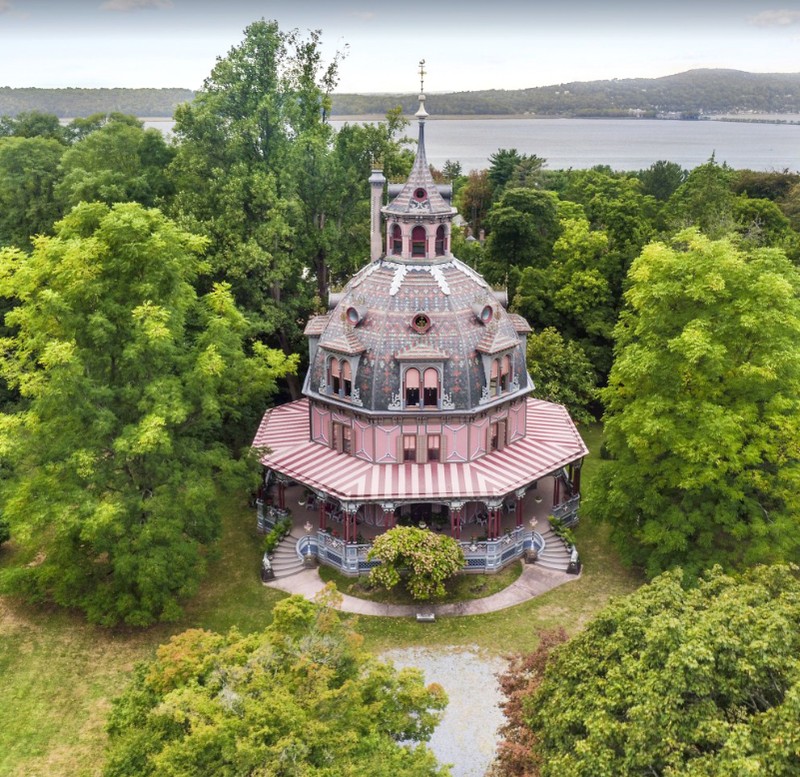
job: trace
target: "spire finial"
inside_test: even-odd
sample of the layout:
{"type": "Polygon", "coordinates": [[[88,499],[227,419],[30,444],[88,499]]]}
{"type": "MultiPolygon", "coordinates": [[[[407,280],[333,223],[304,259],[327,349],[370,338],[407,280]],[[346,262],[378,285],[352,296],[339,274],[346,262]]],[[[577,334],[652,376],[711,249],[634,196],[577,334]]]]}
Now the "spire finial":
{"type": "Polygon", "coordinates": [[[420,94],[424,93],[424,76],[427,74],[424,68],[425,64],[425,59],[421,59],[419,63],[420,87],[420,94]]]}

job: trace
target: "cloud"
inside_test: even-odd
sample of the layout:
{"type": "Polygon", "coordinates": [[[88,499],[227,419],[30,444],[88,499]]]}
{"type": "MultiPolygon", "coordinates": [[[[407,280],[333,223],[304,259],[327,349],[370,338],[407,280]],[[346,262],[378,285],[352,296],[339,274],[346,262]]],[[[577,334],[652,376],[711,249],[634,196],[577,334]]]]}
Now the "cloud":
{"type": "Polygon", "coordinates": [[[0,0],[0,14],[10,12],[13,8],[12,3],[8,0],[0,0]]]}
{"type": "MultiPolygon", "coordinates": [[[[100,5],[100,10],[106,11],[123,12],[150,9],[154,10],[170,8],[174,6],[172,0],[107,0],[100,5]]],[[[0,4],[4,1],[0,0],[0,4]]]]}
{"type": "Polygon", "coordinates": [[[349,15],[364,21],[372,20],[375,16],[375,13],[371,11],[354,11],[349,15]]]}
{"type": "Polygon", "coordinates": [[[800,24],[800,11],[782,9],[780,10],[768,10],[760,13],[748,20],[751,25],[761,27],[783,27],[800,24]]]}

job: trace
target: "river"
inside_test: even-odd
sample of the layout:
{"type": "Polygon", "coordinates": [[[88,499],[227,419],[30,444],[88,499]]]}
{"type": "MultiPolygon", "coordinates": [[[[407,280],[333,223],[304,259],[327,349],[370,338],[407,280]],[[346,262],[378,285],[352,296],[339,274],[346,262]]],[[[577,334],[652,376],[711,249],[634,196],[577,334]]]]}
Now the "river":
{"type": "MultiPolygon", "coordinates": [[[[717,162],[739,169],[800,171],[800,125],[713,121],[512,118],[508,119],[485,119],[473,118],[435,119],[428,120],[426,132],[426,149],[429,162],[440,168],[446,160],[459,161],[464,172],[488,167],[489,156],[500,148],[516,148],[519,152],[543,157],[549,169],[587,168],[602,164],[621,171],[645,169],[658,160],[675,161],[687,170],[705,162],[714,154],[717,162]]],[[[174,124],[171,120],[148,120],[145,124],[169,132],[174,124]]],[[[415,137],[416,128],[412,123],[406,133],[415,137]]],[[[338,128],[344,122],[337,120],[331,124],[338,128]]]]}

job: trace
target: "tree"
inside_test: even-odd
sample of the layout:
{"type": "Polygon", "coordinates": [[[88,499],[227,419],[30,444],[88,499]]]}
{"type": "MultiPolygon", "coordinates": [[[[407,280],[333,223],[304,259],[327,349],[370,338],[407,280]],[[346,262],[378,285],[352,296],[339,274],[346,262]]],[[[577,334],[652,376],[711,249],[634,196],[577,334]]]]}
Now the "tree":
{"type": "Polygon", "coordinates": [[[37,111],[20,112],[16,117],[6,116],[0,117],[0,137],[7,136],[26,138],[33,138],[38,137],[57,141],[62,144],[66,143],[67,134],[58,117],[54,114],[37,111]]]}
{"type": "Polygon", "coordinates": [[[663,160],[659,160],[646,169],[639,172],[638,177],[642,184],[643,194],[651,196],[661,202],[666,202],[687,178],[688,173],[678,163],[663,160]]]}
{"type": "Polygon", "coordinates": [[[549,327],[540,332],[529,335],[527,345],[527,366],[535,387],[535,397],[565,405],[573,419],[580,423],[589,423],[594,420],[589,407],[596,401],[596,385],[593,367],[578,343],[571,341],[565,341],[556,329],[549,327]]]}
{"type": "Polygon", "coordinates": [[[397,585],[403,577],[408,589],[414,599],[423,600],[445,595],[444,582],[455,575],[463,568],[465,561],[460,544],[449,536],[414,527],[397,526],[376,538],[368,554],[368,560],[378,559],[381,563],[370,572],[370,580],[390,589],[397,585]]]}
{"type": "Polygon", "coordinates": [[[62,179],[56,187],[56,194],[66,210],[82,201],[98,201],[108,203],[135,201],[147,206],[162,205],[171,193],[171,185],[165,172],[175,153],[166,143],[161,132],[154,129],[147,130],[124,121],[109,121],[77,142],[65,152],[61,162],[62,179]]]}
{"type": "Polygon", "coordinates": [[[690,775],[694,777],[726,777],[730,775],[768,775],[788,777],[799,772],[800,672],[796,658],[800,649],[800,588],[796,567],[778,566],[751,569],[741,578],[726,576],[718,567],[705,574],[693,588],[684,587],[680,571],[664,574],[635,593],[610,603],[576,638],[550,649],[549,658],[517,662],[503,682],[512,692],[505,706],[511,708],[514,737],[500,745],[495,777],[570,775],[578,777],[635,777],[647,775],[690,775]]]}
{"type": "Polygon", "coordinates": [[[509,297],[513,299],[521,270],[527,266],[545,266],[552,255],[553,245],[561,231],[558,216],[558,197],[550,192],[521,188],[511,188],[504,191],[500,199],[492,205],[485,219],[489,234],[485,258],[480,269],[490,283],[507,284],[509,297]]]}
{"type": "Polygon", "coordinates": [[[59,164],[65,147],[55,140],[39,137],[8,137],[0,139],[0,246],[15,246],[22,249],[29,249],[31,235],[51,233],[54,222],[63,214],[55,199],[54,189],[60,177],[59,164]]]}
{"type": "Polygon", "coordinates": [[[492,200],[493,188],[487,170],[477,171],[473,170],[468,174],[466,183],[460,188],[456,196],[456,205],[460,213],[469,223],[474,236],[478,237],[492,200]]]}
{"type": "MultiPolygon", "coordinates": [[[[328,238],[328,222],[321,211],[308,212],[314,198],[322,207],[328,199],[330,173],[327,156],[333,132],[327,122],[331,92],[336,82],[337,58],[325,67],[320,62],[320,33],[312,31],[305,40],[296,31],[282,32],[276,23],[261,20],[246,27],[244,41],[220,58],[193,101],[177,107],[175,129],[180,148],[171,169],[178,192],[172,211],[182,225],[209,238],[208,255],[214,278],[230,284],[236,300],[251,321],[258,336],[289,354],[303,350],[302,321],[307,318],[316,289],[316,262],[319,249],[328,238]],[[300,181],[316,190],[299,195],[300,181]],[[309,227],[325,234],[309,234],[309,227]]],[[[291,389],[299,397],[300,384],[294,379],[291,389]]]]}
{"type": "MultiPolygon", "coordinates": [[[[561,234],[553,245],[551,260],[543,266],[526,267],[522,270],[514,303],[515,308],[536,328],[554,327],[567,341],[575,341],[604,383],[612,361],[612,334],[619,303],[611,288],[618,269],[617,258],[610,255],[608,248],[609,241],[605,232],[592,229],[584,217],[560,218],[561,234]]],[[[559,203],[559,210],[567,212],[580,207],[570,203],[559,203]]]]}
{"type": "Polygon", "coordinates": [[[701,231],[713,239],[717,239],[731,232],[735,228],[734,207],[735,195],[731,189],[737,174],[726,164],[718,165],[713,155],[708,162],[693,169],[686,179],[670,198],[665,209],[668,226],[674,231],[693,226],[699,227],[701,231]]]}
{"type": "Polygon", "coordinates": [[[234,630],[225,636],[199,630],[184,631],[159,648],[155,661],[137,668],[132,684],[114,704],[109,720],[110,756],[105,772],[108,777],[205,774],[210,775],[375,775],[379,777],[448,776],[447,767],[438,767],[431,751],[422,743],[429,739],[446,705],[446,695],[439,685],[424,686],[421,673],[415,669],[397,670],[365,653],[350,623],[341,621],[329,601],[317,605],[295,595],[276,604],[271,625],[264,632],[243,636],[234,630]]]}
{"type": "Polygon", "coordinates": [[[10,524],[5,520],[0,517],[0,544],[8,541],[11,537],[10,524]]]}
{"type": "Polygon", "coordinates": [[[20,410],[0,416],[0,449],[5,477],[0,485],[3,511],[17,539],[45,552],[42,564],[12,570],[10,589],[85,610],[91,622],[141,625],[178,616],[180,600],[194,591],[204,568],[204,550],[218,535],[220,523],[215,480],[223,472],[230,478],[243,469],[223,442],[238,426],[244,409],[258,397],[262,405],[277,380],[297,362],[256,344],[251,356],[244,349],[247,327],[226,286],[217,284],[202,300],[193,292],[204,241],[177,228],[159,212],[133,204],[115,205],[81,204],[59,223],[54,238],[38,237],[30,257],[12,249],[0,253],[0,294],[18,303],[5,317],[13,333],[1,341],[0,374],[22,395],[20,410]]]}
{"type": "Polygon", "coordinates": [[[793,557],[800,546],[800,456],[800,300],[800,275],[778,249],[757,249],[746,254],[729,239],[713,241],[691,229],[676,235],[672,246],[651,243],[631,267],[625,310],[616,329],[616,357],[607,388],[600,391],[606,409],[605,428],[607,446],[613,457],[591,488],[595,496],[586,498],[594,515],[612,522],[614,539],[624,556],[652,575],[677,564],[691,574],[718,562],[732,567],[793,557]]]}
{"type": "Polygon", "coordinates": [[[133,115],[117,112],[95,113],[85,117],[78,117],[72,120],[65,128],[67,138],[70,143],[74,143],[84,139],[90,134],[112,123],[122,123],[134,127],[143,128],[143,122],[133,115]]]}

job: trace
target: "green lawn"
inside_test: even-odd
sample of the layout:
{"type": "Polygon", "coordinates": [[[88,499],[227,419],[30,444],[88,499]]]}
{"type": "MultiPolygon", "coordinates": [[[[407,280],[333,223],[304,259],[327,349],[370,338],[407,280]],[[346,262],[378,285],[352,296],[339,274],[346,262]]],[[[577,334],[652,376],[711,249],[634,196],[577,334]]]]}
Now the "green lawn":
{"type": "MultiPolygon", "coordinates": [[[[172,634],[192,626],[224,631],[233,625],[244,631],[258,630],[269,623],[273,604],[285,595],[261,585],[258,577],[260,541],[254,530],[254,516],[242,501],[225,499],[224,532],[200,594],[188,604],[181,623],[153,627],[144,631],[124,629],[109,630],[87,625],[80,615],[52,608],[34,607],[5,597],[0,600],[0,775],[97,775],[102,768],[105,739],[103,725],[112,698],[121,691],[135,662],[147,657],[172,634]]],[[[475,645],[500,653],[535,648],[539,629],[563,626],[570,634],[580,629],[612,596],[630,592],[642,582],[622,566],[608,543],[608,528],[585,521],[577,529],[577,541],[585,565],[582,577],[526,604],[484,616],[441,619],[422,625],[411,619],[359,618],[359,626],[371,650],[414,645],[475,645]]],[[[592,452],[599,452],[600,428],[595,427],[583,432],[592,452]]],[[[584,478],[588,480],[602,463],[596,454],[587,459],[584,478]]],[[[14,549],[6,546],[0,549],[0,565],[11,563],[14,549]]]]}

